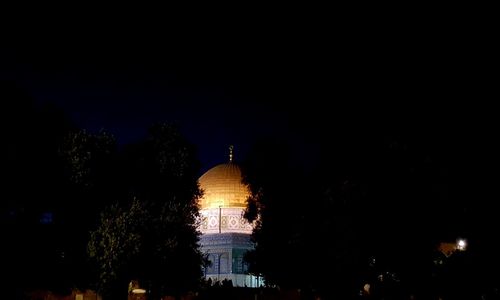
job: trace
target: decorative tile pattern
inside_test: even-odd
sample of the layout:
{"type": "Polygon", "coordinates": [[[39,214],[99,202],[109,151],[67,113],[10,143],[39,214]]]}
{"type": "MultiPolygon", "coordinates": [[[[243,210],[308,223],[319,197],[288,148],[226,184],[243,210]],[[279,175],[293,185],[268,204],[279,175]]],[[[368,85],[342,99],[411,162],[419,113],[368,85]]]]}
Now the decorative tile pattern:
{"type": "Polygon", "coordinates": [[[204,209],[200,211],[201,219],[199,230],[204,234],[213,233],[219,233],[219,228],[221,233],[224,232],[236,232],[252,234],[251,233],[253,229],[253,224],[249,223],[243,216],[244,208],[211,208],[209,209],[204,209]],[[219,224],[219,218],[221,219],[219,224]]]}

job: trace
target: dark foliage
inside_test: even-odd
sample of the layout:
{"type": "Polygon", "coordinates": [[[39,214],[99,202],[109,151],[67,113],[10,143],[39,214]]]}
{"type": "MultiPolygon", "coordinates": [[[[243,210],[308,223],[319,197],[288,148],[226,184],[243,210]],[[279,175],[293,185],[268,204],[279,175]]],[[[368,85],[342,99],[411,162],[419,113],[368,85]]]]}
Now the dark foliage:
{"type": "Polygon", "coordinates": [[[202,257],[198,249],[198,234],[196,230],[197,200],[200,195],[197,183],[198,165],[193,147],[171,126],[159,124],[152,127],[148,139],[119,150],[113,137],[104,131],[96,134],[76,129],[59,110],[49,105],[39,106],[21,89],[8,81],[0,84],[0,97],[3,107],[0,111],[0,131],[2,136],[0,152],[3,198],[0,204],[0,230],[7,242],[0,252],[7,259],[3,270],[7,274],[8,299],[21,299],[26,292],[38,289],[50,290],[59,295],[69,294],[72,288],[105,288],[115,297],[117,290],[126,293],[129,279],[137,279],[155,294],[178,294],[197,287],[201,274],[202,257]],[[93,259],[88,261],[87,246],[93,259]],[[103,265],[107,263],[111,264],[107,270],[103,265]]]}
{"type": "Polygon", "coordinates": [[[396,299],[414,294],[426,298],[447,294],[477,296],[495,288],[491,275],[499,259],[483,245],[495,243],[481,231],[492,232],[483,225],[490,221],[481,221],[475,226],[477,206],[466,198],[475,194],[463,183],[476,181],[468,172],[480,169],[471,167],[471,146],[442,124],[446,119],[434,119],[426,113],[427,123],[418,122],[413,115],[409,114],[404,117],[386,120],[394,125],[384,127],[380,122],[370,128],[357,126],[354,121],[338,124],[325,118],[303,125],[307,128],[325,128],[314,133],[321,150],[316,159],[306,166],[299,165],[291,145],[273,140],[264,141],[254,147],[244,169],[245,181],[250,184],[252,195],[248,203],[246,218],[258,221],[253,237],[257,248],[247,256],[253,272],[263,275],[269,285],[315,290],[326,296],[343,298],[356,297],[366,282],[371,284],[373,293],[396,299]],[[436,266],[435,257],[440,242],[450,241],[467,236],[472,246],[465,252],[454,255],[441,267],[436,266]],[[270,149],[279,149],[276,155],[269,155],[270,149]]]}
{"type": "Polygon", "coordinates": [[[132,145],[125,150],[121,160],[123,182],[121,188],[127,190],[132,201],[122,199],[101,214],[99,225],[92,233],[91,239],[88,247],[90,256],[96,261],[99,272],[99,288],[113,299],[120,290],[125,292],[127,280],[136,279],[152,293],[151,297],[161,296],[166,294],[177,295],[197,288],[201,278],[202,255],[198,247],[198,234],[196,227],[198,212],[197,200],[200,195],[197,180],[198,167],[193,147],[183,139],[175,128],[168,125],[159,124],[152,127],[149,138],[145,141],[132,145]]]}
{"type": "Polygon", "coordinates": [[[20,297],[22,290],[47,287],[57,292],[65,293],[69,285],[68,278],[64,273],[69,273],[67,262],[69,258],[59,237],[66,236],[59,225],[61,215],[57,214],[58,205],[66,199],[69,182],[64,177],[64,162],[58,154],[58,148],[65,136],[74,127],[59,110],[50,105],[38,106],[22,89],[10,82],[0,82],[0,98],[2,105],[0,112],[0,130],[1,138],[0,155],[3,198],[0,204],[0,230],[6,242],[0,251],[5,260],[5,271],[8,282],[9,290],[16,294],[13,298],[20,297]]]}

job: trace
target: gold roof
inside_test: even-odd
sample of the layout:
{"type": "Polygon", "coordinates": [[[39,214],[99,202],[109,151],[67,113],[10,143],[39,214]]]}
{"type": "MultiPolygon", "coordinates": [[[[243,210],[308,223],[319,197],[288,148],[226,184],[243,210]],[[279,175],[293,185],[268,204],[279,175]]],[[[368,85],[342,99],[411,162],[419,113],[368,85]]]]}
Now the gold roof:
{"type": "Polygon", "coordinates": [[[202,198],[200,200],[200,205],[201,209],[224,207],[245,207],[249,192],[248,187],[241,183],[242,179],[241,170],[239,166],[231,162],[230,163],[222,164],[215,166],[202,175],[199,179],[200,186],[204,193],[202,198]]]}

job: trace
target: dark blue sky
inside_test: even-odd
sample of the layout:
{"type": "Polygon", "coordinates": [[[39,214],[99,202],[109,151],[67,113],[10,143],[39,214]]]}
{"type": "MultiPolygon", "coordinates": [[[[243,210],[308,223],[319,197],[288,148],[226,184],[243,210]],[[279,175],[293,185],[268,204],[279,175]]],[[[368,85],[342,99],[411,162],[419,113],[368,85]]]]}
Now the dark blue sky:
{"type": "Polygon", "coordinates": [[[230,26],[185,28],[176,32],[136,28],[132,32],[130,27],[79,28],[75,31],[64,31],[54,34],[44,27],[27,35],[17,34],[1,47],[0,78],[15,81],[41,102],[55,102],[81,127],[94,131],[104,128],[114,134],[122,145],[145,136],[148,125],[158,121],[175,122],[198,148],[203,170],[226,160],[228,144],[235,144],[236,158],[243,158],[256,140],[265,137],[285,139],[295,146],[297,157],[314,158],[318,145],[314,140],[330,134],[333,142],[338,134],[385,130],[390,134],[410,130],[456,138],[462,133],[457,120],[469,120],[476,116],[459,98],[468,101],[477,96],[483,84],[477,61],[470,57],[470,48],[463,47],[464,33],[445,32],[437,28],[427,29],[413,25],[406,28],[391,26],[378,28],[366,27],[301,27],[298,22],[286,26],[234,28],[230,26]]]}
{"type": "Polygon", "coordinates": [[[180,50],[163,52],[156,49],[153,54],[137,46],[132,49],[123,49],[121,45],[109,44],[104,48],[94,49],[92,44],[66,44],[59,41],[34,51],[33,47],[38,43],[34,42],[4,49],[2,55],[1,79],[13,80],[32,95],[39,102],[52,102],[63,109],[78,126],[95,132],[103,128],[113,133],[121,144],[132,142],[145,136],[147,128],[153,123],[165,121],[177,123],[183,132],[198,148],[203,169],[227,161],[227,146],[234,143],[236,158],[243,158],[250,146],[258,138],[280,135],[286,137],[291,134],[289,124],[290,110],[269,100],[269,95],[258,95],[258,91],[266,90],[266,70],[258,70],[256,66],[250,66],[248,61],[234,62],[241,64],[241,68],[231,62],[231,57],[218,54],[198,56],[193,56],[180,50]],[[215,62],[205,57],[210,56],[215,62]]]}

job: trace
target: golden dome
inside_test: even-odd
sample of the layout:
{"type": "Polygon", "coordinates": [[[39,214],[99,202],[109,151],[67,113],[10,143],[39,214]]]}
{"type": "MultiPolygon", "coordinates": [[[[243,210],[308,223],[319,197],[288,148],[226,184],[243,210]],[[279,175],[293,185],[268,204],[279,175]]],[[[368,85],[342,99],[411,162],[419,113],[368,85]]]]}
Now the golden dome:
{"type": "Polygon", "coordinates": [[[215,166],[202,175],[199,179],[200,186],[204,193],[202,198],[200,200],[200,208],[202,209],[224,207],[246,207],[246,201],[250,193],[247,187],[242,182],[242,176],[240,167],[230,161],[230,163],[222,164],[215,166]]]}

